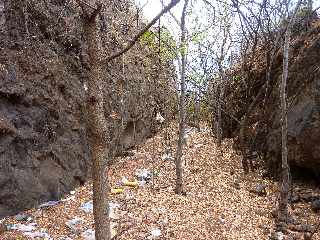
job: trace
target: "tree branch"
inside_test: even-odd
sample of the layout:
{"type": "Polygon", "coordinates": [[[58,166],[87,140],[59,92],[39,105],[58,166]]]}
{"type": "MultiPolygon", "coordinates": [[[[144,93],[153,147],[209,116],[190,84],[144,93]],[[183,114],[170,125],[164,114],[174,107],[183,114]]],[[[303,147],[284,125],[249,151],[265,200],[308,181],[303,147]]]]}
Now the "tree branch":
{"type": "Polygon", "coordinates": [[[146,25],[131,41],[127,44],[127,46],[118,52],[108,57],[104,60],[101,62],[106,63],[107,63],[116,58],[120,56],[132,48],[134,45],[145,32],[157,22],[159,18],[160,18],[172,8],[178,4],[180,0],[171,0],[170,4],[169,4],[165,7],[163,9],[157,16],[153,18],[153,20],[146,25]]]}

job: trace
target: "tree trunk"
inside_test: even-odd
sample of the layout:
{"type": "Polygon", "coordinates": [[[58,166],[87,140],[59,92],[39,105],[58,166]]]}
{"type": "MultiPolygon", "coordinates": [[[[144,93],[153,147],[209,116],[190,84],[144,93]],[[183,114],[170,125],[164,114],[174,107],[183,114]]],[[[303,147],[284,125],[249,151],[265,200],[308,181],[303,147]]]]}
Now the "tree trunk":
{"type": "Polygon", "coordinates": [[[217,144],[220,148],[222,141],[223,136],[222,123],[222,106],[224,94],[226,78],[225,74],[223,70],[221,62],[219,62],[219,69],[220,79],[219,83],[217,87],[217,91],[216,95],[217,97],[217,144]]]}
{"type": "Polygon", "coordinates": [[[279,231],[284,231],[287,222],[288,216],[288,201],[290,181],[290,175],[289,177],[290,171],[288,161],[287,138],[287,110],[286,93],[286,89],[288,73],[288,57],[289,47],[290,29],[288,29],[285,34],[284,50],[283,57],[283,71],[281,85],[280,93],[281,101],[281,117],[282,121],[281,125],[282,141],[282,176],[280,196],[279,202],[278,223],[278,227],[277,225],[279,231]]]}
{"type": "Polygon", "coordinates": [[[195,127],[196,127],[198,132],[200,132],[200,119],[201,103],[200,95],[201,91],[200,87],[199,85],[198,90],[196,93],[195,102],[195,117],[194,121],[195,127]]]}
{"type": "Polygon", "coordinates": [[[87,126],[89,134],[89,141],[92,158],[93,168],[92,167],[93,185],[93,203],[94,211],[95,233],[96,240],[110,240],[110,223],[109,219],[108,190],[107,160],[107,125],[104,113],[104,103],[102,85],[102,68],[100,63],[101,47],[98,24],[97,25],[96,17],[91,17],[85,20],[84,31],[88,46],[88,52],[90,67],[88,83],[87,102],[87,126]]]}
{"type": "Polygon", "coordinates": [[[177,150],[176,155],[176,194],[183,194],[183,178],[182,159],[182,155],[183,145],[185,133],[185,98],[186,86],[185,82],[186,74],[186,34],[185,21],[187,5],[189,0],[185,0],[181,18],[181,50],[180,48],[181,54],[181,90],[179,108],[179,134],[177,150]]]}
{"type": "Polygon", "coordinates": [[[289,44],[292,24],[293,24],[296,14],[301,4],[302,0],[299,0],[295,8],[294,13],[291,18],[287,27],[285,34],[284,46],[283,51],[283,71],[281,85],[280,89],[281,107],[281,123],[282,145],[282,159],[281,163],[282,167],[282,174],[280,194],[277,224],[277,230],[285,232],[286,230],[288,218],[288,204],[289,198],[290,176],[290,170],[288,162],[287,136],[288,133],[287,128],[287,100],[286,91],[288,74],[289,48],[289,44]]]}
{"type": "Polygon", "coordinates": [[[260,100],[265,89],[265,87],[267,83],[265,81],[265,83],[260,89],[258,93],[251,104],[249,105],[248,110],[244,116],[242,118],[240,124],[240,134],[239,134],[241,150],[242,154],[242,166],[244,170],[245,173],[247,173],[251,170],[249,169],[253,170],[253,164],[251,160],[248,160],[247,155],[247,143],[246,130],[248,122],[248,119],[251,113],[254,109],[259,103],[258,101],[260,100]]]}

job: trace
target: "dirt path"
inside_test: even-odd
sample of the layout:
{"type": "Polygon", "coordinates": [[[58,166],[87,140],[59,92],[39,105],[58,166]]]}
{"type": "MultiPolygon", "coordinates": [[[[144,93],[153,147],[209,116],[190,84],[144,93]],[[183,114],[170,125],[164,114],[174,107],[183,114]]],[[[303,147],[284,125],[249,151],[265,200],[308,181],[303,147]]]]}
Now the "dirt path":
{"type": "MultiPolygon", "coordinates": [[[[138,203],[130,207],[130,213],[140,220],[139,224],[128,231],[123,235],[123,239],[142,239],[140,234],[144,232],[149,233],[152,227],[157,227],[163,231],[162,239],[268,239],[263,228],[273,225],[270,216],[272,206],[270,199],[252,194],[248,190],[254,186],[257,181],[253,176],[244,178],[241,173],[240,159],[231,148],[229,143],[225,142],[221,149],[217,149],[213,139],[205,133],[198,133],[192,132],[188,139],[187,147],[185,151],[184,162],[186,162],[185,171],[185,186],[186,196],[178,196],[174,194],[174,162],[160,161],[157,165],[160,175],[156,180],[154,195],[151,188],[139,190],[133,194],[138,203]],[[148,224],[143,224],[142,213],[148,218],[148,224]]],[[[147,149],[152,149],[152,143],[147,143],[147,149]]],[[[143,166],[152,167],[150,163],[144,162],[143,166]]],[[[143,157],[148,158],[148,150],[143,157]]]]}
{"type": "MultiPolygon", "coordinates": [[[[113,232],[117,234],[117,239],[179,239],[183,240],[232,239],[244,239],[248,240],[267,239],[274,223],[271,214],[276,198],[276,187],[272,182],[262,181],[257,174],[243,175],[240,163],[242,159],[232,150],[230,141],[225,141],[220,149],[215,146],[214,139],[205,131],[198,133],[194,130],[189,132],[183,160],[186,165],[184,166],[185,196],[179,196],[174,193],[175,169],[174,162],[164,156],[165,148],[162,133],[149,140],[140,148],[135,151],[133,156],[118,158],[109,173],[112,180],[112,187],[120,185],[121,179],[125,177],[130,180],[135,180],[135,174],[137,170],[144,169],[155,172],[154,185],[150,182],[137,188],[126,188],[123,193],[112,195],[112,202],[118,204],[113,217],[113,232]],[[267,196],[261,196],[252,192],[256,187],[264,183],[267,187],[267,196]]],[[[86,230],[93,228],[93,219],[91,213],[87,213],[80,208],[85,204],[90,202],[92,196],[91,185],[88,181],[86,185],[77,189],[61,203],[47,209],[33,209],[23,214],[30,214],[32,219],[28,224],[34,222],[38,223],[36,229],[41,229],[54,239],[84,239],[83,234],[86,230]],[[67,221],[81,218],[80,224],[72,228],[66,226],[67,221]]],[[[0,239],[29,239],[17,231],[10,231],[0,235],[0,239]]],[[[6,224],[18,222],[11,218],[6,220],[6,224]]],[[[314,239],[320,239],[316,234],[314,239]]]]}

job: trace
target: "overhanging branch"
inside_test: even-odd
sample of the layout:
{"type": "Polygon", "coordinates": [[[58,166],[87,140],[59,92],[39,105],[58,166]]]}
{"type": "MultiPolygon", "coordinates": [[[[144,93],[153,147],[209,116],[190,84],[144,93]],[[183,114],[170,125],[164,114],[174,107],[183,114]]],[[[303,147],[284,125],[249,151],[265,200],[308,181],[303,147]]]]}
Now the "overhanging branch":
{"type": "Polygon", "coordinates": [[[172,8],[177,5],[180,1],[181,0],[171,0],[171,2],[165,7],[163,9],[157,16],[153,18],[153,20],[148,23],[131,41],[127,44],[127,46],[118,52],[108,57],[104,60],[102,60],[102,63],[107,63],[116,58],[120,56],[132,48],[134,45],[145,32],[155,24],[158,20],[159,19],[172,8]]]}

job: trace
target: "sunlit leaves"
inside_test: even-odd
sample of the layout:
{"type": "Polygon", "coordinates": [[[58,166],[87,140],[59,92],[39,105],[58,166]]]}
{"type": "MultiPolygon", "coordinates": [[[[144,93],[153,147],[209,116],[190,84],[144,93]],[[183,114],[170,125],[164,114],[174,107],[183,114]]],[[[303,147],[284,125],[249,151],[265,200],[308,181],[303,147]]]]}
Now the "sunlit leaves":
{"type": "Polygon", "coordinates": [[[177,44],[175,40],[171,34],[165,27],[161,27],[160,32],[160,40],[159,37],[159,32],[150,30],[144,33],[140,40],[141,43],[148,46],[153,52],[158,53],[159,53],[162,60],[167,61],[171,61],[176,59],[176,57],[178,49],[177,44]]]}

